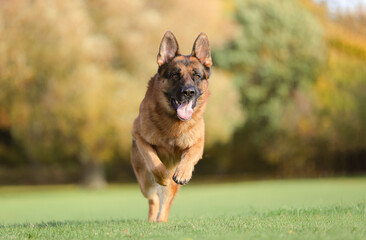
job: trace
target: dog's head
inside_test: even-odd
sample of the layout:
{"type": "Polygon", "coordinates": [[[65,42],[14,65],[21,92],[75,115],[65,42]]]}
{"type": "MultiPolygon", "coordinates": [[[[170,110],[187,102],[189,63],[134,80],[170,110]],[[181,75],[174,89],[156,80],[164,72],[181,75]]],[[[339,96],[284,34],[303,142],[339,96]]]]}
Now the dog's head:
{"type": "Polygon", "coordinates": [[[191,55],[181,55],[179,49],[178,43],[174,35],[169,31],[165,33],[165,34],[161,42],[157,59],[157,62],[159,66],[160,86],[169,104],[167,105],[168,111],[172,112],[174,111],[179,119],[183,121],[191,119],[195,109],[199,103],[198,98],[207,91],[208,82],[207,81],[210,75],[210,68],[212,64],[209,42],[206,34],[202,33],[198,36],[194,43],[191,55]]]}

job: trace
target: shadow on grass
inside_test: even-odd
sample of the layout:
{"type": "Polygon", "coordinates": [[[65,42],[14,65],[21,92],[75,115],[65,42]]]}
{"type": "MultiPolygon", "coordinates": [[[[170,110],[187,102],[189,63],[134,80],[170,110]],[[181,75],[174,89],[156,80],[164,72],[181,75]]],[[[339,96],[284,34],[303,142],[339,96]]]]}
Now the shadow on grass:
{"type": "Polygon", "coordinates": [[[253,208],[250,209],[250,215],[255,216],[264,217],[268,217],[281,215],[285,214],[291,216],[311,215],[328,214],[350,214],[348,213],[366,215],[366,199],[362,201],[355,204],[346,206],[344,205],[334,205],[326,207],[316,207],[308,208],[310,207],[300,208],[290,208],[292,207],[284,208],[280,208],[275,210],[263,211],[259,211],[253,208]]]}
{"type": "Polygon", "coordinates": [[[146,220],[136,219],[125,219],[115,220],[111,219],[113,220],[90,220],[78,221],[74,220],[56,221],[43,222],[39,223],[24,223],[18,224],[0,225],[0,229],[7,228],[40,228],[57,227],[61,227],[69,225],[77,226],[80,225],[94,225],[110,223],[113,224],[124,224],[143,223],[147,222],[146,220]]]}
{"type": "Polygon", "coordinates": [[[279,216],[294,216],[296,217],[322,215],[343,215],[348,214],[366,216],[366,198],[358,203],[346,206],[341,204],[334,205],[326,207],[304,208],[282,208],[275,210],[257,210],[253,208],[249,211],[239,213],[232,215],[226,215],[211,217],[181,218],[170,219],[168,225],[160,223],[151,223],[144,219],[120,219],[98,220],[93,220],[77,221],[73,220],[67,221],[53,221],[37,223],[26,223],[18,224],[0,225],[0,229],[13,228],[35,228],[40,229],[53,227],[56,228],[68,226],[77,227],[85,226],[90,227],[96,227],[102,225],[137,225],[141,227],[150,227],[154,226],[159,228],[159,226],[183,227],[186,225],[192,225],[192,223],[199,223],[203,221],[214,222],[220,223],[222,219],[229,217],[232,219],[241,220],[249,220],[257,217],[265,219],[266,218],[271,218],[279,216]]]}

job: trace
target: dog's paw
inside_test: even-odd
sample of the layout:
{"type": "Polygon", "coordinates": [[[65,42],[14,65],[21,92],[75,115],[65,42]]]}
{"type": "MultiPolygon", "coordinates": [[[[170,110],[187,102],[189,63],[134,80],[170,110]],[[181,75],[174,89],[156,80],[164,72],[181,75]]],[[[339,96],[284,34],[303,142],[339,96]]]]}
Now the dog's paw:
{"type": "Polygon", "coordinates": [[[174,182],[181,185],[184,185],[188,183],[192,176],[192,174],[193,168],[181,166],[179,164],[178,166],[172,178],[173,178],[174,182]]]}
{"type": "Polygon", "coordinates": [[[170,181],[170,175],[166,167],[162,164],[152,169],[152,173],[154,177],[156,183],[163,186],[168,186],[168,185],[170,181]]]}

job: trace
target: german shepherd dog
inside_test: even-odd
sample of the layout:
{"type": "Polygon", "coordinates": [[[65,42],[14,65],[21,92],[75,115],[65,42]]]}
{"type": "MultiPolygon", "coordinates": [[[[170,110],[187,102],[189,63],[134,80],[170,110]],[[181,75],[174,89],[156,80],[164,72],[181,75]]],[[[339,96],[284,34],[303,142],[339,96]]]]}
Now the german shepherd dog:
{"type": "Polygon", "coordinates": [[[204,113],[209,95],[208,86],[208,80],[212,63],[209,43],[206,33],[201,33],[194,42],[192,53],[188,55],[180,54],[178,43],[172,32],[167,31],[162,39],[157,57],[158,71],[149,81],[146,94],[140,105],[138,117],[134,121],[132,132],[133,138],[131,152],[131,162],[142,193],[148,199],[149,207],[148,221],[167,222],[170,207],[180,185],[186,185],[191,178],[195,164],[202,158],[204,145],[204,113]]]}

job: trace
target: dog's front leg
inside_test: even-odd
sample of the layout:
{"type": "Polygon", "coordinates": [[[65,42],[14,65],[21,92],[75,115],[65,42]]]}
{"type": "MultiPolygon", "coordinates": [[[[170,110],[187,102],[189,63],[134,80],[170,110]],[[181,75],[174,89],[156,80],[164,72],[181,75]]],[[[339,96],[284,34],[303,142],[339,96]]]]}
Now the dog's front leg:
{"type": "Polygon", "coordinates": [[[158,156],[156,152],[149,143],[146,142],[143,138],[136,134],[134,136],[137,147],[139,151],[143,157],[146,163],[146,164],[153,175],[156,182],[161,185],[163,186],[167,186],[169,184],[170,180],[170,176],[165,166],[161,161],[158,156]]]}
{"type": "Polygon", "coordinates": [[[192,173],[194,169],[195,164],[202,158],[204,146],[204,142],[203,138],[200,138],[193,146],[183,152],[180,163],[178,165],[173,176],[173,179],[177,184],[184,185],[188,183],[192,176],[192,173]]]}

